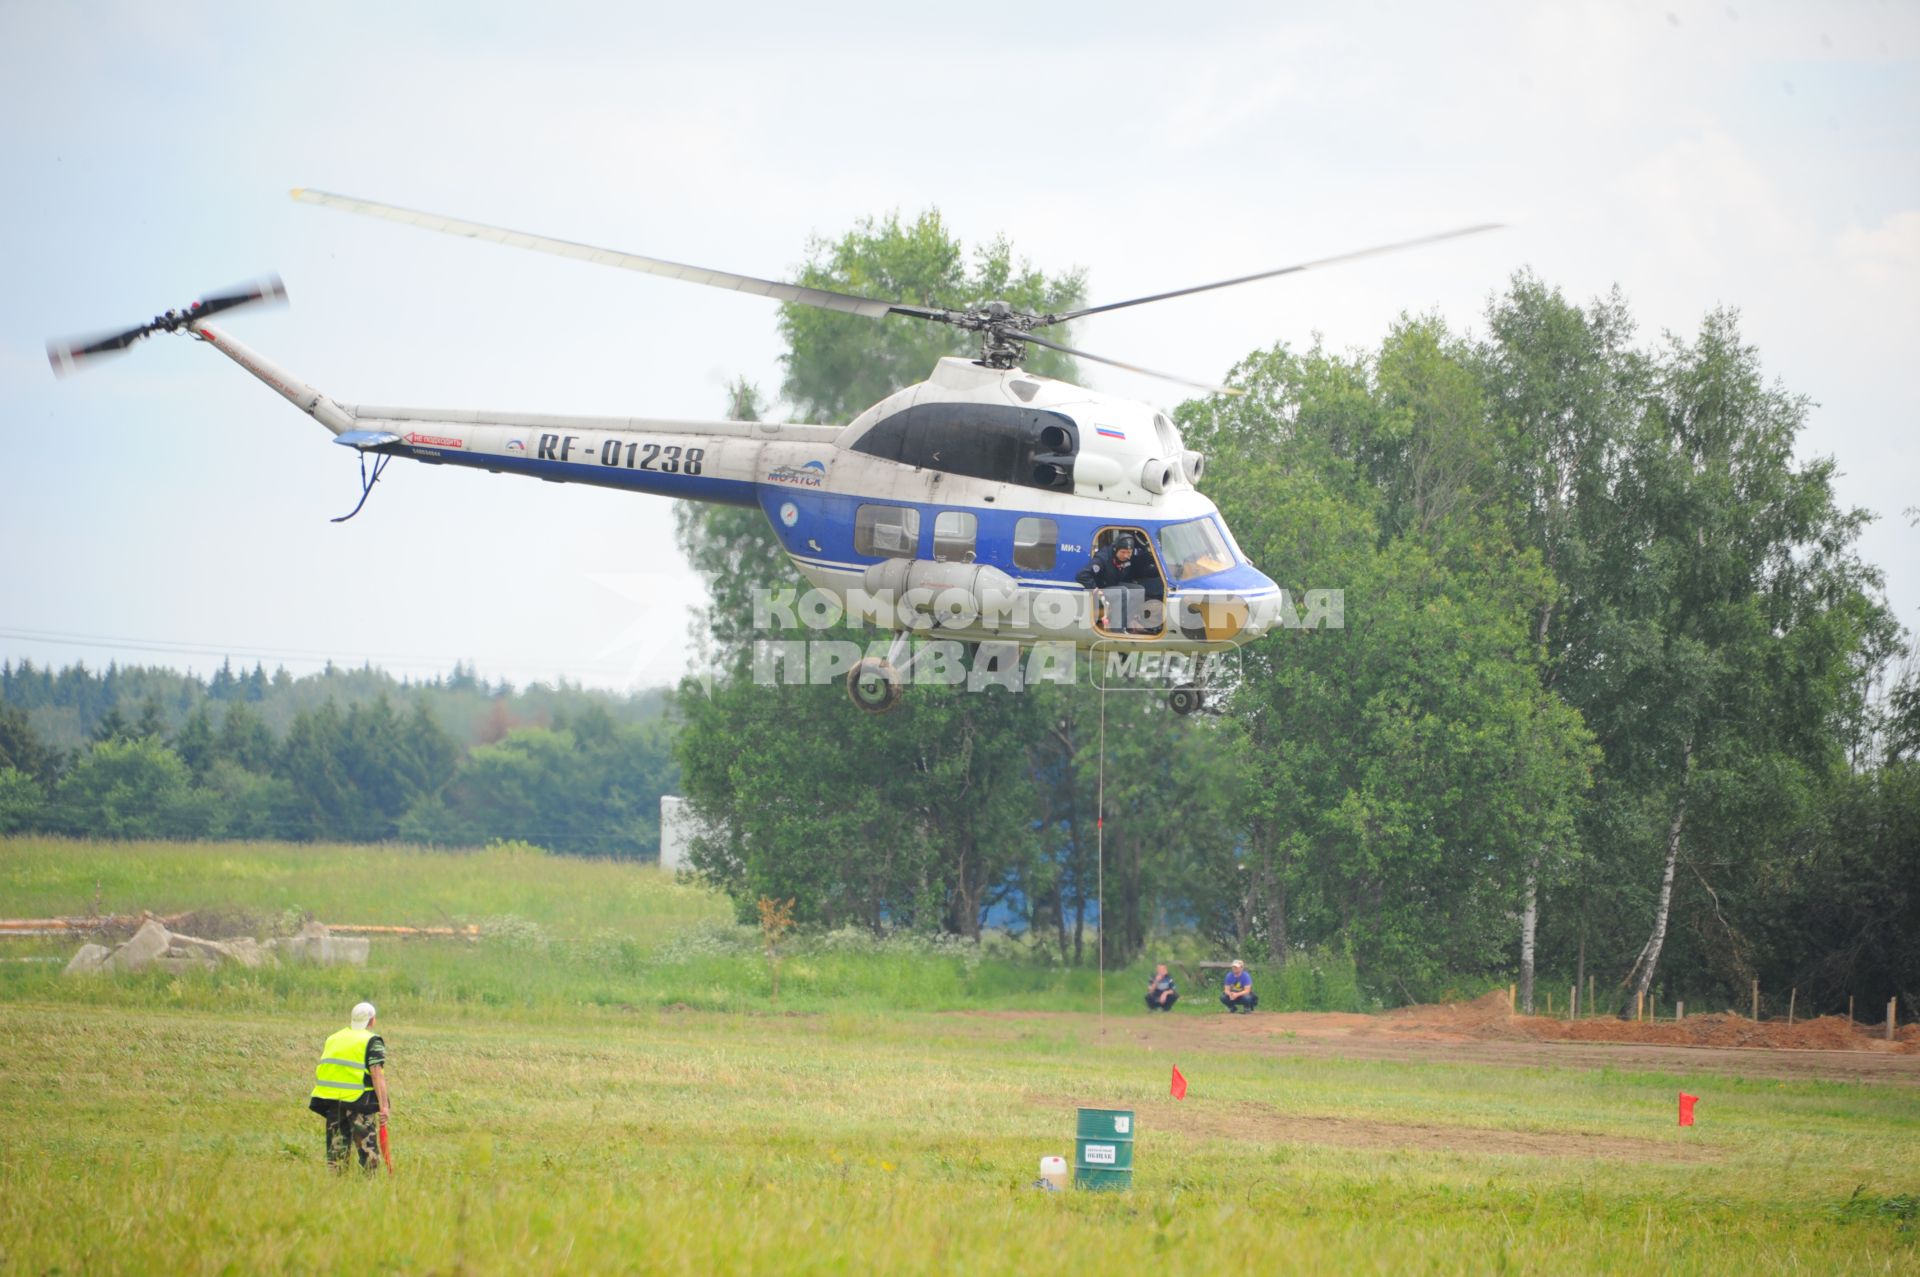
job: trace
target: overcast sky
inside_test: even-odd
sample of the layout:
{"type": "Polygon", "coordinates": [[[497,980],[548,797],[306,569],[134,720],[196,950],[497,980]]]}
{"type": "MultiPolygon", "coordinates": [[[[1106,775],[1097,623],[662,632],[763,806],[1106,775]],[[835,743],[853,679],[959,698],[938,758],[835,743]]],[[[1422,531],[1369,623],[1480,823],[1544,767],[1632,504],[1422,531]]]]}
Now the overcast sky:
{"type": "MultiPolygon", "coordinates": [[[[1801,453],[1837,458],[1842,499],[1880,516],[1863,540],[1903,624],[1920,631],[1920,535],[1902,509],[1919,504],[1920,4],[1386,4],[1141,5],[755,6],[384,5],[35,4],[0,1],[0,261],[0,656],[214,668],[224,654],[307,671],[329,657],[426,676],[466,659],[491,677],[629,687],[677,678],[702,588],[674,548],[667,500],[398,462],[353,523],[329,524],[357,499],[356,461],[321,429],[211,350],[165,336],[78,378],[52,379],[44,340],[132,323],[230,283],[278,270],[293,305],[231,318],[234,335],[343,402],[714,418],[733,375],[779,386],[775,306],[763,300],[422,233],[291,202],[287,188],[305,185],[749,274],[789,277],[812,235],[838,235],[864,214],[937,208],[969,244],[1003,232],[1039,267],[1088,269],[1092,301],[1115,300],[1481,220],[1512,224],[1496,235],[1086,321],[1073,340],[1097,352],[1210,379],[1272,341],[1372,347],[1402,311],[1438,311],[1459,329],[1478,327],[1488,297],[1524,266],[1582,302],[1618,283],[1649,340],[1733,305],[1768,371],[1815,403],[1801,453]]],[[[1089,366],[1088,384],[1165,403],[1179,388],[1089,366]]]]}

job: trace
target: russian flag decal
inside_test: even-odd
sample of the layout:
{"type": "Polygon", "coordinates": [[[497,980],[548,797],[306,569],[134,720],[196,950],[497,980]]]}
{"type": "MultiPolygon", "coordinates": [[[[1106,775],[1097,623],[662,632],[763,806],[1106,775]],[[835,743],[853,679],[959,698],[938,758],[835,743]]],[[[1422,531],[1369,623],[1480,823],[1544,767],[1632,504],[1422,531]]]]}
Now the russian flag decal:
{"type": "Polygon", "coordinates": [[[1126,436],[1123,431],[1114,428],[1103,426],[1097,426],[1096,429],[1097,434],[1103,437],[1124,440],[1126,436]]]}

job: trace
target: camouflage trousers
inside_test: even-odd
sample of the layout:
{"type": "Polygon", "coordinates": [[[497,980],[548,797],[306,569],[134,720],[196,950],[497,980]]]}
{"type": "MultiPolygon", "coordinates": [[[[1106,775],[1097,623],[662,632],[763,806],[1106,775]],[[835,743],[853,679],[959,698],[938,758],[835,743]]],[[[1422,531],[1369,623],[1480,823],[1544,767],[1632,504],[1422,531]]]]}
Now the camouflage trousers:
{"type": "Polygon", "coordinates": [[[381,1164],[378,1143],[378,1114],[357,1111],[347,1105],[336,1103],[333,1111],[326,1115],[326,1157],[330,1168],[343,1173],[347,1168],[350,1152],[357,1157],[360,1168],[371,1175],[381,1164]]]}

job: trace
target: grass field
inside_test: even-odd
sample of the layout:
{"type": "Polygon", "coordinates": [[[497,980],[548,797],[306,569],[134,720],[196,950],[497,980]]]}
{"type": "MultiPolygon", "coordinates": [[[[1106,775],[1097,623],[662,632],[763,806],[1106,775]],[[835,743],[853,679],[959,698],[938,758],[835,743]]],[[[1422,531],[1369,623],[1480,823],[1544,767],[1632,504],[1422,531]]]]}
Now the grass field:
{"type": "MultiPolygon", "coordinates": [[[[1443,1049],[1392,1061],[1293,1051],[1284,1033],[1178,1033],[1115,990],[1103,1025],[1076,977],[1035,966],[1028,990],[977,984],[994,965],[938,951],[828,952],[788,964],[827,963],[832,974],[773,1007],[727,939],[725,905],[649,871],[492,852],[463,857],[282,848],[109,847],[0,839],[0,912],[15,915],[83,910],[108,861],[143,895],[108,908],[356,911],[355,922],[493,918],[488,942],[378,944],[367,972],[283,970],[263,975],[62,980],[44,963],[0,963],[0,1271],[309,1272],[360,1263],[409,1272],[1067,1272],[1481,1271],[1912,1272],[1920,1269],[1920,1087],[1456,1062],[1443,1049]],[[398,1178],[336,1181],[322,1167],[319,1121],[303,1109],[317,1044],[370,989],[391,1047],[398,1178]],[[1042,1154],[1070,1154],[1074,1106],[1133,1107],[1140,1125],[1135,1186],[1129,1193],[1048,1195],[1029,1188],[1042,1154]],[[1675,1130],[1672,1097],[1682,1086],[1704,1096],[1701,1127],[1675,1130]],[[1193,1082],[1185,1102],[1166,1095],[1172,1063],[1193,1082]],[[717,981],[699,1004],[665,994],[717,981]]],[[[4,956],[49,956],[37,943],[10,942],[4,956]]]]}

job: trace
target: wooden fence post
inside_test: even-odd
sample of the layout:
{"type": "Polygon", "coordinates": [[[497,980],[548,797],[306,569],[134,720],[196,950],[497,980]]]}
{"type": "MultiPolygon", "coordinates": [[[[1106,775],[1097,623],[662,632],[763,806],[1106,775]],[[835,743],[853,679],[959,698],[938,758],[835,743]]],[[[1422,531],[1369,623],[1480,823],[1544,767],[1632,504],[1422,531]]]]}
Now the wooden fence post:
{"type": "Polygon", "coordinates": [[[1645,994],[1641,992],[1636,992],[1635,1019],[1636,1024],[1644,1019],[1645,1003],[1645,994]]]}
{"type": "Polygon", "coordinates": [[[1752,982],[1752,1013],[1751,1017],[1756,1023],[1759,1019],[1759,981],[1755,978],[1752,982]]]}
{"type": "Polygon", "coordinates": [[[1570,993],[1568,1005],[1568,1017],[1569,1021],[1577,1019],[1579,1014],[1578,999],[1579,988],[1577,983],[1570,987],[1570,993]]]}
{"type": "Polygon", "coordinates": [[[1848,1004],[1848,1018],[1850,1025],[1854,1023],[1854,1004],[1855,1000],[1854,995],[1850,994],[1848,1004]]]}
{"type": "Polygon", "coordinates": [[[1509,990],[1509,1014],[1512,1015],[1516,1013],[1517,985],[1510,983],[1509,990]]]}
{"type": "Polygon", "coordinates": [[[1885,1034],[1886,1040],[1890,1042],[1895,1040],[1897,998],[1890,998],[1887,1007],[1885,1034]]]}
{"type": "Polygon", "coordinates": [[[1587,1014],[1590,1016],[1595,1014],[1594,1008],[1595,998],[1595,977],[1590,974],[1588,980],[1587,1014]]]}
{"type": "Polygon", "coordinates": [[[1675,1008],[1675,1018],[1676,1022],[1684,1021],[1685,1016],[1685,1005],[1684,1001],[1677,1001],[1675,1008]]]}

